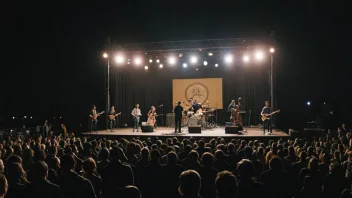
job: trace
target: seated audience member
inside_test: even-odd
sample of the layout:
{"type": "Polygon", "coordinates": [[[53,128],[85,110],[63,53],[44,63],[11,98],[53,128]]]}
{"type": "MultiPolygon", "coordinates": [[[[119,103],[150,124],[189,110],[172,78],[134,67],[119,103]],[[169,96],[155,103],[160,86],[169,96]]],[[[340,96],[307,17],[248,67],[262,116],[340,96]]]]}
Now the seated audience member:
{"type": "Polygon", "coordinates": [[[79,197],[92,198],[96,198],[96,196],[92,185],[90,181],[79,175],[75,171],[76,166],[76,162],[73,156],[69,154],[67,154],[62,157],[61,162],[61,166],[63,171],[57,179],[57,183],[61,189],[62,193],[65,198],[75,198],[79,197]]]}
{"type": "Polygon", "coordinates": [[[215,181],[217,196],[219,198],[235,198],[237,195],[237,182],[236,178],[231,172],[227,171],[223,171],[223,172],[218,173],[215,181]]]}
{"type": "Polygon", "coordinates": [[[7,180],[5,176],[5,175],[0,174],[0,198],[4,198],[6,196],[8,189],[8,185],[7,180]]]}
{"type": "Polygon", "coordinates": [[[201,198],[199,194],[200,189],[201,185],[201,180],[200,176],[196,171],[192,170],[189,170],[182,172],[179,179],[180,179],[179,194],[180,192],[181,197],[190,198],[201,198]]]}
{"type": "Polygon", "coordinates": [[[96,164],[93,158],[89,158],[84,161],[83,162],[82,166],[84,173],[84,177],[88,179],[91,183],[94,189],[96,196],[99,198],[101,197],[101,185],[102,181],[100,177],[96,175],[96,164]]]}
{"type": "Polygon", "coordinates": [[[19,163],[13,162],[15,163],[8,164],[7,168],[6,166],[8,182],[9,186],[7,195],[5,196],[10,198],[23,197],[25,194],[25,188],[28,183],[29,185],[29,181],[27,180],[27,176],[20,163],[19,163]]]}
{"type": "Polygon", "coordinates": [[[130,166],[128,165],[123,164],[120,160],[120,158],[121,148],[115,146],[111,149],[110,154],[110,162],[106,167],[102,169],[100,173],[102,180],[102,187],[101,191],[104,198],[107,197],[107,198],[114,197],[118,197],[125,186],[132,185],[134,184],[134,178],[132,170],[130,166]]]}
{"type": "Polygon", "coordinates": [[[141,198],[141,195],[139,189],[137,187],[133,186],[130,185],[130,186],[123,187],[125,188],[122,190],[122,198],[141,198]]]}
{"type": "Polygon", "coordinates": [[[263,194],[263,186],[261,183],[257,182],[252,179],[252,176],[254,172],[254,167],[253,163],[249,160],[245,159],[242,159],[238,164],[237,170],[238,170],[239,177],[238,184],[238,194],[237,198],[250,198],[265,197],[263,194]]]}
{"type": "Polygon", "coordinates": [[[162,180],[163,196],[172,198],[173,197],[178,197],[178,193],[179,175],[184,171],[184,167],[178,164],[177,165],[178,159],[178,155],[174,152],[169,152],[167,155],[167,164],[162,167],[162,174],[163,178],[162,180]]]}
{"type": "Polygon", "coordinates": [[[207,152],[205,152],[202,156],[202,162],[203,166],[198,171],[201,177],[201,188],[200,193],[203,198],[207,198],[216,197],[216,192],[215,181],[218,171],[213,167],[214,157],[211,153],[207,152]]]}
{"type": "Polygon", "coordinates": [[[33,164],[31,169],[32,175],[32,180],[30,184],[27,184],[26,191],[26,196],[30,197],[43,198],[63,198],[60,187],[55,184],[54,184],[47,180],[48,174],[48,167],[46,163],[42,161],[38,161],[33,164]]]}

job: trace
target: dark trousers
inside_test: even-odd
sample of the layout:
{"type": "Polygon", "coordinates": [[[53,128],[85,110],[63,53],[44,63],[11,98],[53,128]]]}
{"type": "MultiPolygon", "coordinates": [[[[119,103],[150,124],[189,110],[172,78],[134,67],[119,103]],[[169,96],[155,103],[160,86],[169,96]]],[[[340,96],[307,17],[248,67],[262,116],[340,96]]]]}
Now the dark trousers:
{"type": "Polygon", "coordinates": [[[267,120],[263,121],[263,131],[265,135],[265,129],[267,129],[267,131],[271,133],[272,131],[271,119],[265,119],[267,120]]]}
{"type": "Polygon", "coordinates": [[[96,131],[97,127],[97,120],[95,119],[96,120],[91,120],[90,132],[91,131],[96,131]]]}
{"type": "Polygon", "coordinates": [[[133,116],[134,124],[134,131],[136,128],[138,132],[139,124],[139,116],[138,118],[134,117],[133,116]]]}
{"type": "Polygon", "coordinates": [[[115,119],[110,120],[109,118],[108,125],[110,130],[111,130],[115,127],[116,121],[115,119]]]}
{"type": "Polygon", "coordinates": [[[175,119],[175,132],[179,131],[181,134],[181,120],[183,119],[179,118],[181,119],[175,119]]]}

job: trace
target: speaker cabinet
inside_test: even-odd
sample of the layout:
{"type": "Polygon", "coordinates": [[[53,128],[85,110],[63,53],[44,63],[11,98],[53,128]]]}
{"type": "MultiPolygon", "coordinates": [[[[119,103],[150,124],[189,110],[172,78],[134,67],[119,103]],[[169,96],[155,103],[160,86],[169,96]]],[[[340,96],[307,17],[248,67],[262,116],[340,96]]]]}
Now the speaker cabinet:
{"type": "Polygon", "coordinates": [[[225,126],[225,134],[238,134],[238,133],[240,129],[240,127],[236,126],[225,126]]]}
{"type": "Polygon", "coordinates": [[[189,133],[201,133],[201,127],[199,126],[189,126],[188,129],[189,133]]]}
{"type": "Polygon", "coordinates": [[[168,113],[166,116],[166,125],[169,126],[174,126],[175,124],[175,114],[173,113],[168,113]]]}
{"type": "Polygon", "coordinates": [[[142,132],[153,132],[153,127],[149,125],[145,125],[143,126],[144,125],[141,126],[142,132]]]}

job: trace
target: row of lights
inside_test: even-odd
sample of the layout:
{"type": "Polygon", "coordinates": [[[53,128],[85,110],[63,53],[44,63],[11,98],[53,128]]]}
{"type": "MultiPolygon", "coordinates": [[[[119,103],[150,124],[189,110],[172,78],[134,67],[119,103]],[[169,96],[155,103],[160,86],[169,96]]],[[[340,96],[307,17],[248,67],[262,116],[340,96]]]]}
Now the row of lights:
{"type": "MultiPolygon", "coordinates": [[[[257,51],[254,55],[255,60],[260,61],[264,59],[265,55],[263,51],[257,51]]],[[[116,63],[118,64],[122,64],[126,63],[125,58],[122,54],[118,54],[115,58],[116,63]]],[[[226,64],[229,64],[233,62],[234,58],[232,54],[228,54],[224,56],[224,60],[226,64]]],[[[177,60],[176,56],[171,56],[169,57],[168,58],[168,64],[173,65],[177,64],[177,60]]],[[[198,63],[198,57],[194,55],[193,55],[189,58],[190,63],[194,65],[198,63]]],[[[134,65],[141,65],[142,63],[142,58],[140,57],[135,57],[133,61],[134,65]]],[[[249,54],[245,54],[242,58],[242,60],[246,63],[250,62],[250,58],[249,54]]],[[[163,68],[164,65],[162,64],[160,59],[155,59],[156,63],[158,63],[160,68],[163,68]]],[[[273,53],[275,52],[275,48],[270,48],[268,52],[273,53]]],[[[107,53],[103,53],[103,58],[107,58],[109,57],[107,53]]],[[[204,67],[208,65],[208,61],[204,61],[203,63],[204,67]]],[[[188,65],[187,63],[183,63],[182,66],[186,68],[188,65]]],[[[131,59],[127,59],[127,64],[131,64],[131,59]]],[[[213,52],[209,52],[208,54],[209,56],[213,56],[213,52]]],[[[149,59],[149,63],[153,63],[153,59],[149,59]]],[[[220,66],[216,62],[215,67],[216,67],[220,66]]],[[[144,67],[146,70],[150,67],[146,66],[144,67]]],[[[183,57],[183,54],[180,54],[179,57],[183,57]]]]}
{"type": "MultiPolygon", "coordinates": [[[[31,116],[30,117],[24,116],[23,119],[27,119],[27,118],[31,119],[35,118],[31,116]]],[[[21,117],[12,117],[13,120],[17,119],[21,119],[21,117]]],[[[53,117],[53,119],[56,119],[56,117],[53,117]]],[[[58,117],[61,119],[62,119],[62,117],[58,117]]]]}

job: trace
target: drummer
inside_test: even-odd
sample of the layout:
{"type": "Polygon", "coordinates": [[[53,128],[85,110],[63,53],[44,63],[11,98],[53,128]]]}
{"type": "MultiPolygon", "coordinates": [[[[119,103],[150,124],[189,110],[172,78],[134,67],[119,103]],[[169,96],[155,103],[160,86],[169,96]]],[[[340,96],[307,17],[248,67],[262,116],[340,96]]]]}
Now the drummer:
{"type": "Polygon", "coordinates": [[[194,112],[198,112],[197,111],[200,107],[200,106],[197,100],[195,100],[192,106],[194,112]]]}

